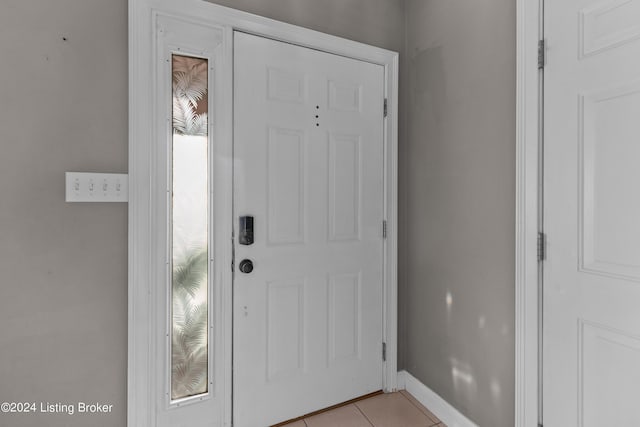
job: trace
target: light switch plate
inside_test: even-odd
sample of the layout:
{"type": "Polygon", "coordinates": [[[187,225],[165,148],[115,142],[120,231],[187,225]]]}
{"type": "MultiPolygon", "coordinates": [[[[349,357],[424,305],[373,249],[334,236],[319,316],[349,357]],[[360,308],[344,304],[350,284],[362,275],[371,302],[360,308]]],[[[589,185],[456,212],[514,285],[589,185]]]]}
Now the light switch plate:
{"type": "Polygon", "coordinates": [[[122,174],[96,173],[76,172],[66,172],[66,196],[65,198],[66,202],[128,202],[128,174],[122,174]]]}

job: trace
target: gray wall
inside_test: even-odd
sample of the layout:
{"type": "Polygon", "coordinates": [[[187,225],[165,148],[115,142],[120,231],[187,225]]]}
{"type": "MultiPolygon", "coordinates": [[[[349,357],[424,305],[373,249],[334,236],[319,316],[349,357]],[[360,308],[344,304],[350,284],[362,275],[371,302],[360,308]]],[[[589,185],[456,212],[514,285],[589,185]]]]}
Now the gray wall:
{"type": "Polygon", "coordinates": [[[98,401],[114,405],[112,413],[104,416],[32,415],[0,415],[0,426],[124,426],[126,421],[127,263],[127,204],[65,204],[64,199],[64,171],[127,172],[127,22],[126,1],[78,0],[2,0],[0,7],[0,129],[2,153],[0,165],[0,401],[59,402],[98,401]]]}
{"type": "Polygon", "coordinates": [[[403,151],[402,185],[406,194],[401,201],[401,216],[408,228],[401,244],[404,268],[401,291],[401,312],[402,360],[406,369],[479,425],[485,427],[512,427],[514,398],[514,310],[515,130],[515,2],[511,0],[483,0],[472,2],[441,0],[406,0],[407,31],[406,60],[408,79],[406,91],[408,136],[403,151]]]}
{"type": "MultiPolygon", "coordinates": [[[[0,159],[0,343],[0,401],[66,402],[97,401],[115,405],[111,414],[99,416],[31,415],[16,416],[0,414],[0,426],[123,427],[126,423],[127,296],[127,213],[125,204],[65,204],[64,199],[64,171],[127,172],[127,0],[1,0],[0,5],[0,109],[1,154],[0,159]]],[[[238,0],[219,3],[393,50],[403,49],[403,0],[238,0]]]]}
{"type": "Polygon", "coordinates": [[[214,3],[285,22],[399,52],[404,48],[404,0],[206,0],[214,3]]]}

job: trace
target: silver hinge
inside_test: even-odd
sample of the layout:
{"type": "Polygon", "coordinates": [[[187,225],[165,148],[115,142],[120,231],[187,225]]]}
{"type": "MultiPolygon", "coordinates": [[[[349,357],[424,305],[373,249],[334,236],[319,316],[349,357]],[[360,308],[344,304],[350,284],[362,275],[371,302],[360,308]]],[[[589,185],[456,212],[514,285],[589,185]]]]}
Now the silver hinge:
{"type": "Polygon", "coordinates": [[[383,220],[382,227],[382,232],[383,238],[387,239],[387,221],[385,220],[383,220]]]}
{"type": "Polygon", "coordinates": [[[543,69],[545,65],[545,48],[546,50],[545,40],[539,40],[538,43],[538,69],[543,69]]]}
{"type": "Polygon", "coordinates": [[[386,344],[384,341],[382,344],[382,360],[385,361],[386,361],[386,344]]]}
{"type": "Polygon", "coordinates": [[[387,117],[388,113],[387,99],[385,97],[383,104],[383,116],[386,117],[387,117]]]}
{"type": "Polygon", "coordinates": [[[544,261],[546,258],[546,234],[541,232],[538,233],[537,246],[537,258],[539,262],[544,261]]]}

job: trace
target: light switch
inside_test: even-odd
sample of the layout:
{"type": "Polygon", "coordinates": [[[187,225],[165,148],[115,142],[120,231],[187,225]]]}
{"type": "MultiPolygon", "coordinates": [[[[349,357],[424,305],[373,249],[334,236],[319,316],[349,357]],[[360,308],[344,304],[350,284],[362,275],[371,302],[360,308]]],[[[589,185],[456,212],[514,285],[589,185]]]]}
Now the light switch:
{"type": "Polygon", "coordinates": [[[66,172],[66,202],[128,202],[128,174],[123,174],[93,173],[78,172],[66,172]]]}

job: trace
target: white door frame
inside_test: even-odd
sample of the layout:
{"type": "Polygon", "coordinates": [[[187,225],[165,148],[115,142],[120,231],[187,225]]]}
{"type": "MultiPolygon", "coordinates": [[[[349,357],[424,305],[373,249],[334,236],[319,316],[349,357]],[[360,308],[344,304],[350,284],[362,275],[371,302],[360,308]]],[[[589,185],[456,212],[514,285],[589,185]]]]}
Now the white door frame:
{"type": "Polygon", "coordinates": [[[539,375],[539,340],[541,329],[539,325],[539,310],[543,301],[539,298],[539,286],[538,241],[540,197],[541,159],[539,148],[541,144],[540,120],[542,107],[541,98],[542,71],[538,69],[538,42],[543,36],[542,14],[543,0],[517,0],[517,63],[516,128],[516,214],[515,323],[515,427],[538,427],[539,393],[538,381],[539,375]]]}
{"type": "MultiPolygon", "coordinates": [[[[382,373],[384,391],[397,390],[397,199],[398,69],[399,59],[397,53],[198,0],[129,0],[129,179],[128,356],[128,427],[146,427],[155,425],[156,397],[155,358],[154,350],[156,333],[154,294],[157,290],[151,283],[158,266],[153,250],[159,227],[154,208],[156,168],[161,167],[154,159],[154,79],[155,30],[152,23],[157,13],[173,16],[190,22],[216,26],[224,30],[224,56],[219,71],[229,84],[218,94],[224,107],[214,113],[219,126],[216,135],[216,155],[232,157],[232,121],[233,31],[238,30],[382,65],[385,70],[385,96],[388,101],[388,115],[384,124],[385,176],[384,199],[387,237],[384,243],[384,339],[387,345],[387,357],[382,373]]],[[[220,301],[217,307],[223,358],[215,362],[223,365],[224,376],[215,380],[223,382],[223,404],[222,425],[231,426],[231,395],[232,305],[231,296],[232,276],[230,268],[217,273],[220,301]]],[[[223,223],[226,235],[217,235],[223,242],[215,248],[224,247],[221,265],[231,265],[232,199],[232,176],[229,175],[228,187],[215,197],[229,207],[229,212],[216,220],[223,223]]]]}

